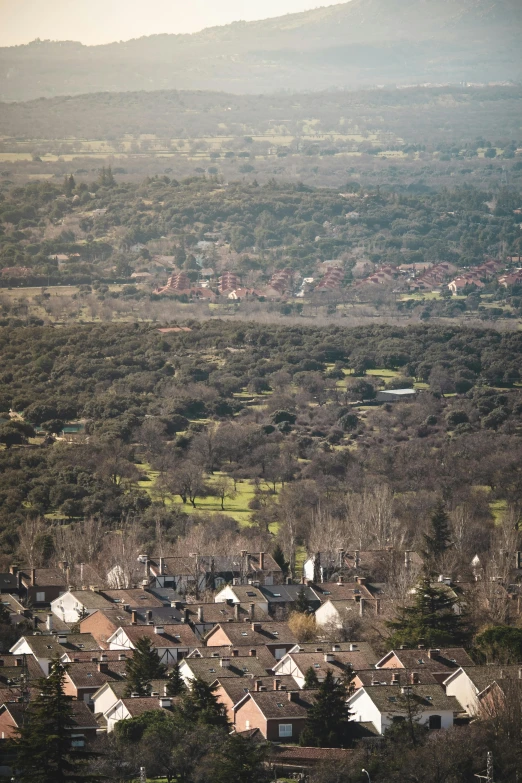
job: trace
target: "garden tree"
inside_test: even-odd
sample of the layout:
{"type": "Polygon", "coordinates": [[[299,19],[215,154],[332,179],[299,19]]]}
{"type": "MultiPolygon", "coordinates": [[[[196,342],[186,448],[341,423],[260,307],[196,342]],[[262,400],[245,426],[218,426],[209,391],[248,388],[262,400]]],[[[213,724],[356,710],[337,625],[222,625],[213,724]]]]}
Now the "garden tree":
{"type": "Polygon", "coordinates": [[[443,501],[439,500],[434,509],[430,522],[430,532],[424,535],[427,556],[432,562],[444,554],[451,544],[451,534],[450,521],[443,501]]]}
{"type": "Polygon", "coordinates": [[[225,499],[231,499],[235,498],[237,494],[234,488],[234,483],[227,475],[219,475],[210,487],[213,495],[218,498],[219,498],[222,512],[224,509],[224,505],[225,499]]]}
{"type": "Polygon", "coordinates": [[[317,689],[320,683],[316,672],[314,668],[310,666],[305,672],[304,685],[304,689],[317,689]]]}
{"type": "Polygon", "coordinates": [[[288,620],[288,625],[292,632],[297,638],[299,642],[313,641],[317,635],[317,631],[315,617],[313,614],[307,614],[293,611],[288,620]]]}
{"type": "Polygon", "coordinates": [[[229,724],[226,712],[226,707],[218,701],[214,693],[217,687],[215,684],[209,684],[198,678],[192,680],[190,692],[184,695],[181,707],[182,712],[186,720],[194,724],[202,724],[216,728],[225,729],[229,729],[229,724]]]}
{"type": "Polygon", "coordinates": [[[368,381],[360,379],[356,380],[350,380],[347,384],[346,394],[348,398],[355,401],[362,400],[373,400],[376,396],[376,391],[374,385],[368,381]]]}
{"type": "Polygon", "coordinates": [[[152,647],[152,643],[150,639],[145,636],[137,640],[132,657],[126,660],[126,681],[125,696],[128,697],[135,693],[142,697],[150,694],[152,680],[163,679],[166,674],[166,668],[160,661],[159,655],[152,647]]]}
{"type": "Polygon", "coordinates": [[[71,703],[71,698],[64,695],[64,685],[66,669],[57,659],[51,664],[49,677],[40,679],[36,684],[38,694],[27,706],[23,724],[18,731],[18,737],[12,742],[15,758],[16,779],[22,783],[69,783],[98,779],[91,775],[83,774],[84,767],[83,760],[84,754],[71,748],[71,731],[74,725],[71,703]]]}
{"type": "Polygon", "coordinates": [[[389,644],[393,649],[404,645],[408,648],[413,648],[422,643],[431,648],[453,646],[460,646],[469,640],[470,632],[466,615],[455,613],[455,598],[444,586],[436,587],[431,585],[429,579],[424,579],[417,587],[411,604],[400,608],[395,620],[386,622],[391,632],[389,644]]]}
{"type": "Polygon", "coordinates": [[[300,745],[311,747],[348,747],[351,743],[353,733],[350,726],[349,713],[346,703],[347,692],[344,684],[336,680],[331,669],[328,669],[324,679],[315,692],[314,700],[308,711],[305,726],[300,736],[300,745]]]}
{"type": "Polygon", "coordinates": [[[267,751],[266,747],[238,734],[233,734],[228,737],[216,759],[212,775],[213,783],[230,783],[236,781],[243,783],[265,783],[272,779],[271,771],[263,764],[267,751]]]}
{"type": "Polygon", "coordinates": [[[29,437],[34,437],[35,433],[33,428],[30,424],[17,420],[11,420],[7,421],[2,419],[0,422],[0,443],[4,444],[6,449],[10,449],[12,446],[26,444],[29,437]]]}
{"type": "Polygon", "coordinates": [[[171,493],[179,496],[184,504],[190,502],[195,509],[197,497],[206,497],[209,493],[208,487],[205,481],[203,470],[200,464],[190,459],[186,459],[178,463],[174,469],[168,471],[163,480],[166,487],[171,493]]]}
{"type": "Polygon", "coordinates": [[[516,627],[505,625],[491,626],[479,632],[474,639],[474,647],[487,664],[494,664],[505,665],[519,663],[522,659],[522,629],[516,627]]]}
{"type": "Polygon", "coordinates": [[[181,695],[187,690],[183,679],[180,673],[179,663],[177,661],[168,674],[168,681],[166,687],[166,694],[173,697],[181,695]]]}

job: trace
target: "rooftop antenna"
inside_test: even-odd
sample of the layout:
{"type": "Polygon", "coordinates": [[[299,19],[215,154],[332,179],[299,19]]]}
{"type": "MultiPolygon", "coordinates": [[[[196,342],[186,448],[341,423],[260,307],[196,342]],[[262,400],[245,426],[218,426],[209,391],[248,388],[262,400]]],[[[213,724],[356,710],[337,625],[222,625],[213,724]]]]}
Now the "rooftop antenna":
{"type": "Polygon", "coordinates": [[[487,753],[487,766],[486,775],[481,775],[475,774],[475,778],[486,781],[486,783],[494,783],[493,776],[493,755],[489,750],[487,753]]]}

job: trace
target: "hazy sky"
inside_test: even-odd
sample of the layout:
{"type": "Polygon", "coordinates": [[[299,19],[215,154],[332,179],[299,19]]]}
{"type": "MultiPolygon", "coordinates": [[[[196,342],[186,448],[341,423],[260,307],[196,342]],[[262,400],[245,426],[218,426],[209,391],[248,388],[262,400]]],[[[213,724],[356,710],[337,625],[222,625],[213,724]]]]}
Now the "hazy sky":
{"type": "Polygon", "coordinates": [[[239,20],[255,20],[336,4],[330,0],[0,0],[0,46],[5,46],[26,43],[36,38],[58,40],[76,40],[86,44],[96,44],[128,39],[156,33],[191,33],[210,26],[225,24],[239,20]]]}

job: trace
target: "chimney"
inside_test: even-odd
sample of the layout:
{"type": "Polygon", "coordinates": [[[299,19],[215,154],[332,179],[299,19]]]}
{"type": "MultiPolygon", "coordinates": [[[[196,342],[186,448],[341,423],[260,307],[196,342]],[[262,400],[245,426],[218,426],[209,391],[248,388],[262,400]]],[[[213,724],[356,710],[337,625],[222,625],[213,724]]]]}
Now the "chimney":
{"type": "Polygon", "coordinates": [[[240,604],[235,604],[234,607],[234,619],[238,622],[240,618],[239,614],[240,610],[240,604]]]}
{"type": "Polygon", "coordinates": [[[152,610],[146,610],[146,619],[149,624],[152,622],[152,610]]]}
{"type": "Polygon", "coordinates": [[[297,692],[289,691],[287,693],[287,698],[289,702],[293,702],[298,701],[299,696],[297,692]]]}
{"type": "Polygon", "coordinates": [[[422,650],[426,649],[425,648],[425,645],[423,644],[418,644],[417,649],[422,650]]]}
{"type": "Polygon", "coordinates": [[[365,599],[361,597],[359,603],[359,612],[360,616],[363,616],[365,610],[364,609],[365,603],[366,603],[365,599]]]}
{"type": "Polygon", "coordinates": [[[273,682],[273,690],[276,691],[280,690],[281,681],[278,679],[274,679],[273,682]]]}
{"type": "Polygon", "coordinates": [[[376,615],[379,615],[380,614],[381,606],[381,599],[379,598],[377,599],[375,599],[375,611],[376,615]]]}
{"type": "Polygon", "coordinates": [[[344,566],[344,559],[345,551],[343,548],[339,548],[338,551],[338,566],[341,568],[345,567],[344,566]]]}
{"type": "Polygon", "coordinates": [[[144,567],[144,573],[145,577],[149,577],[150,575],[150,561],[147,556],[146,560],[145,558],[144,567]]]}
{"type": "Polygon", "coordinates": [[[160,697],[159,700],[159,707],[162,708],[167,709],[171,708],[172,704],[172,699],[168,697],[160,697]]]}
{"type": "Polygon", "coordinates": [[[254,603],[250,603],[249,606],[249,617],[250,621],[254,622],[255,609],[255,605],[254,603]]]}
{"type": "Polygon", "coordinates": [[[290,576],[286,577],[286,583],[287,585],[291,585],[292,583],[292,578],[293,577],[290,576]]]}
{"type": "Polygon", "coordinates": [[[171,608],[174,608],[178,610],[178,611],[182,609],[183,607],[183,603],[175,600],[176,601],[171,601],[171,608]]]}
{"type": "Polygon", "coordinates": [[[264,570],[265,566],[265,552],[260,552],[259,555],[259,566],[260,570],[264,570]]]}
{"type": "Polygon", "coordinates": [[[18,571],[18,567],[15,565],[13,564],[9,566],[9,573],[12,575],[16,575],[18,571]]]}
{"type": "Polygon", "coordinates": [[[230,668],[230,658],[226,657],[222,657],[224,658],[221,658],[220,663],[221,668],[228,669],[230,668]]]}
{"type": "Polygon", "coordinates": [[[35,586],[36,582],[36,569],[34,568],[32,568],[30,572],[30,584],[31,586],[35,586]]]}
{"type": "Polygon", "coordinates": [[[68,564],[67,561],[63,560],[58,562],[58,567],[59,567],[61,571],[65,572],[68,564]]]}
{"type": "Polygon", "coordinates": [[[257,622],[252,622],[251,624],[251,628],[253,632],[258,633],[261,631],[261,623],[257,622]]]}
{"type": "Polygon", "coordinates": [[[411,550],[405,550],[404,557],[404,565],[407,570],[409,570],[411,566],[411,550]]]}
{"type": "Polygon", "coordinates": [[[519,667],[518,672],[518,679],[522,679],[522,667],[519,667]]]}
{"type": "Polygon", "coordinates": [[[163,635],[164,633],[164,626],[162,625],[155,625],[154,628],[154,633],[158,635],[163,635]]]}
{"type": "Polygon", "coordinates": [[[183,615],[184,622],[189,622],[190,612],[189,608],[186,607],[184,610],[184,617],[183,615]]]}
{"type": "Polygon", "coordinates": [[[137,612],[136,610],[132,610],[131,615],[131,624],[133,625],[137,625],[137,612]]]}
{"type": "Polygon", "coordinates": [[[253,648],[249,650],[249,657],[256,657],[257,653],[255,648],[253,648]]]}
{"type": "Polygon", "coordinates": [[[360,554],[359,550],[355,550],[354,555],[354,565],[357,569],[360,563],[360,559],[359,554],[360,554]]]}
{"type": "Polygon", "coordinates": [[[84,577],[84,562],[80,563],[80,580],[82,589],[83,589],[84,577]]]}
{"type": "Polygon", "coordinates": [[[344,578],[341,574],[338,578],[338,580],[337,584],[339,585],[343,585],[344,583],[344,578]]]}
{"type": "Polygon", "coordinates": [[[356,582],[360,585],[366,585],[367,581],[367,578],[365,577],[356,576],[356,582]]]}
{"type": "Polygon", "coordinates": [[[327,663],[333,663],[335,659],[335,655],[334,657],[333,653],[324,653],[324,661],[327,663]]]}
{"type": "Polygon", "coordinates": [[[67,643],[67,635],[64,633],[59,633],[57,636],[57,640],[60,645],[63,645],[67,643]]]}
{"type": "Polygon", "coordinates": [[[349,650],[351,652],[358,650],[356,644],[352,643],[350,643],[349,650]]]}
{"type": "Polygon", "coordinates": [[[100,660],[98,664],[98,671],[105,674],[109,672],[109,667],[108,662],[100,660]]]}
{"type": "Polygon", "coordinates": [[[258,680],[256,680],[254,684],[254,692],[259,692],[262,684],[262,681],[258,680]]]}
{"type": "Polygon", "coordinates": [[[203,622],[203,608],[200,606],[198,606],[197,611],[198,622],[203,622]]]}
{"type": "Polygon", "coordinates": [[[420,680],[419,675],[417,672],[412,672],[411,674],[410,681],[411,679],[411,684],[416,685],[414,684],[419,684],[420,680]]]}
{"type": "Polygon", "coordinates": [[[436,657],[440,656],[440,649],[429,649],[428,652],[428,657],[431,658],[436,658],[436,657]]]}
{"type": "Polygon", "coordinates": [[[393,672],[395,673],[392,673],[391,682],[392,685],[399,684],[400,676],[398,672],[397,673],[393,672]]]}
{"type": "Polygon", "coordinates": [[[47,631],[51,632],[53,629],[53,617],[52,613],[47,614],[46,627],[47,631]]]}
{"type": "Polygon", "coordinates": [[[232,649],[231,654],[232,657],[239,657],[239,650],[237,649],[232,649]]]}
{"type": "Polygon", "coordinates": [[[159,572],[161,576],[164,573],[165,567],[164,559],[165,558],[161,557],[159,559],[159,572]]]}
{"type": "Polygon", "coordinates": [[[33,628],[36,629],[38,628],[38,618],[35,614],[33,617],[33,628]]]}

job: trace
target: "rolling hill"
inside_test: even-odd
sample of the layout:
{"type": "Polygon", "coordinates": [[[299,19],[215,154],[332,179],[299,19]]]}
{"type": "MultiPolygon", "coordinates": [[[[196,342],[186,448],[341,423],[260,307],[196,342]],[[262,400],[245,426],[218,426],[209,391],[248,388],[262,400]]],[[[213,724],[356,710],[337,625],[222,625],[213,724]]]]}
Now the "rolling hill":
{"type": "Polygon", "coordinates": [[[222,90],[234,93],[248,93],[364,87],[391,84],[519,81],[522,77],[522,58],[519,41],[522,24],[522,3],[518,0],[354,0],[338,5],[256,22],[239,22],[189,35],[156,35],[100,46],[85,46],[76,42],[33,42],[27,45],[0,49],[0,100],[13,101],[90,92],[173,89],[222,90]]]}

